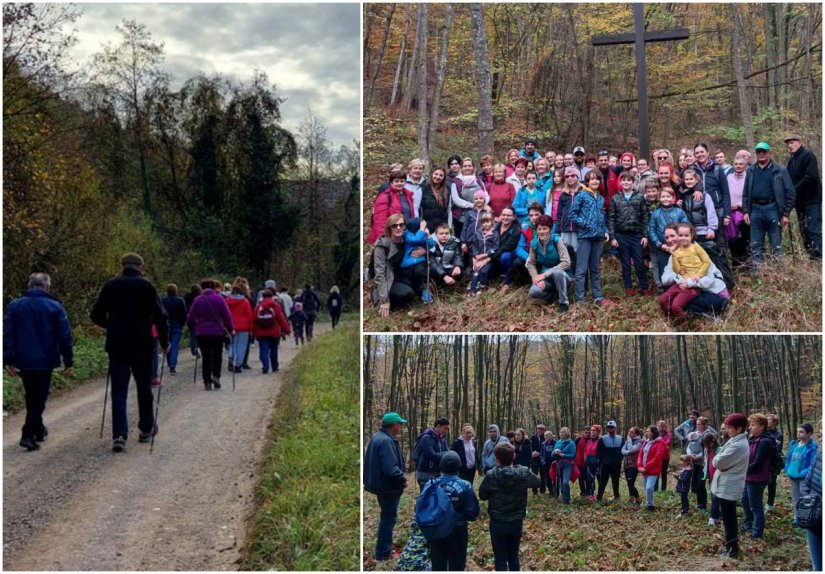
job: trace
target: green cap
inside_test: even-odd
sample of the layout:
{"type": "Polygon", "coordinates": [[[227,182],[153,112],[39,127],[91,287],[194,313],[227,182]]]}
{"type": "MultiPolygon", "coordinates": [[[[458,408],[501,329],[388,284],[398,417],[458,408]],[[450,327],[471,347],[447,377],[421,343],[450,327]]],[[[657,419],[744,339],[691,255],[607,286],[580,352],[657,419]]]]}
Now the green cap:
{"type": "Polygon", "coordinates": [[[770,147],[768,143],[763,141],[761,141],[755,145],[755,150],[764,150],[769,151],[770,147]]]}
{"type": "Polygon", "coordinates": [[[382,425],[387,426],[398,423],[406,424],[408,421],[404,419],[398,414],[394,412],[389,412],[384,415],[382,419],[382,425]]]}

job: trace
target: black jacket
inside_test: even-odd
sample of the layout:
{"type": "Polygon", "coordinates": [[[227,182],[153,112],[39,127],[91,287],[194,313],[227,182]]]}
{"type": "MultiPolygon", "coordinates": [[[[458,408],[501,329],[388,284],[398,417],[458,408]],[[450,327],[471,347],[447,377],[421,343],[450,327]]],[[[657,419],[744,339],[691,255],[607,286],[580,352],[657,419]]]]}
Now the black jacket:
{"type": "MultiPolygon", "coordinates": [[[[466,456],[464,449],[463,439],[459,437],[452,443],[451,450],[457,453],[461,462],[461,470],[467,469],[466,456]]],[[[482,467],[481,460],[481,452],[479,449],[477,441],[473,438],[472,443],[475,449],[475,467],[480,469],[482,467]]]]}
{"type": "Polygon", "coordinates": [[[692,166],[696,168],[700,175],[704,191],[709,194],[712,199],[721,223],[721,217],[730,217],[731,205],[729,188],[726,175],[722,167],[716,164],[710,158],[704,168],[697,163],[692,166]]]}
{"type": "Polygon", "coordinates": [[[491,261],[499,261],[503,253],[508,251],[515,252],[518,247],[519,241],[522,235],[522,231],[517,221],[514,221],[503,235],[500,234],[501,225],[500,223],[496,224],[495,231],[499,236],[499,248],[491,257],[491,261]]]}
{"type": "Polygon", "coordinates": [[[440,437],[433,428],[428,428],[419,435],[417,447],[418,453],[418,465],[415,471],[435,474],[439,474],[439,467],[441,458],[448,449],[445,439],[440,437]]]}
{"type": "Polygon", "coordinates": [[[608,222],[608,229],[611,239],[615,238],[615,233],[639,234],[643,237],[647,237],[648,233],[649,212],[643,193],[634,190],[629,200],[625,199],[624,194],[620,190],[610,200],[608,222]]]}
{"type": "Polygon", "coordinates": [[[436,241],[431,242],[428,247],[430,270],[432,274],[440,278],[451,273],[454,267],[463,268],[463,261],[462,254],[460,249],[461,245],[457,238],[451,236],[443,247],[436,241]]]}
{"type": "Polygon", "coordinates": [[[375,433],[368,444],[364,458],[364,488],[369,492],[378,494],[385,493],[402,493],[405,487],[405,466],[398,440],[383,428],[375,433]]]}
{"type": "Polygon", "coordinates": [[[331,293],[328,298],[327,303],[327,308],[330,315],[340,315],[342,311],[343,299],[340,293],[331,293]],[[333,306],[333,302],[337,302],[337,304],[333,306]]]}
{"type": "Polygon", "coordinates": [[[427,222],[427,229],[431,234],[435,234],[436,230],[441,223],[448,223],[448,214],[450,202],[450,194],[449,189],[445,182],[444,187],[446,197],[444,199],[444,206],[440,207],[437,202],[436,198],[429,184],[422,186],[422,196],[419,211],[419,217],[427,222]]]}
{"type": "MultiPolygon", "coordinates": [[[[772,178],[774,197],[781,215],[789,216],[791,211],[795,206],[795,189],[788,172],[783,166],[771,161],[767,169],[772,171],[772,178]]],[[[744,214],[750,214],[751,210],[751,197],[753,192],[754,170],[759,169],[758,164],[754,164],[747,170],[744,184],[742,210],[744,214]]]]}
{"type": "Polygon", "coordinates": [[[163,306],[167,314],[170,329],[181,330],[186,323],[187,315],[187,305],[182,297],[176,295],[174,296],[167,296],[161,300],[163,306]]]}
{"type": "Polygon", "coordinates": [[[531,488],[538,488],[541,484],[540,477],[530,471],[529,467],[516,465],[508,467],[496,466],[485,474],[479,489],[479,499],[488,501],[488,513],[490,517],[502,522],[512,522],[525,518],[528,497],[527,490],[531,488]]]}
{"type": "Polygon", "coordinates": [[[97,325],[106,329],[106,352],[121,357],[131,357],[151,354],[154,346],[151,330],[153,323],[157,329],[161,346],[168,347],[168,326],[166,313],[155,288],[137,269],[125,268],[121,275],[110,280],[103,287],[91,312],[91,319],[97,325]]]}
{"type": "Polygon", "coordinates": [[[796,205],[803,205],[811,203],[818,204],[822,202],[822,186],[821,179],[819,174],[817,158],[813,152],[804,147],[800,147],[798,151],[790,157],[787,163],[787,171],[795,187],[796,195],[796,205]]]}

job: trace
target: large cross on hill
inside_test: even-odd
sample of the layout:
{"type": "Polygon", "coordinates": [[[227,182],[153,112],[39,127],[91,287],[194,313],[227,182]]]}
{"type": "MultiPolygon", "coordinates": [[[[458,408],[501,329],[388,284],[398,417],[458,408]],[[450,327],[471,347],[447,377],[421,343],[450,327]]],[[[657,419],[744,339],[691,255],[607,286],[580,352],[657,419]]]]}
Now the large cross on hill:
{"type": "Polygon", "coordinates": [[[635,44],[638,107],[639,113],[640,158],[649,158],[649,123],[647,75],[645,47],[646,42],[656,42],[677,40],[689,38],[689,30],[685,28],[659,31],[645,32],[644,27],[644,4],[636,3],[633,6],[635,33],[611,35],[596,35],[591,38],[592,46],[628,44],[635,44]]]}

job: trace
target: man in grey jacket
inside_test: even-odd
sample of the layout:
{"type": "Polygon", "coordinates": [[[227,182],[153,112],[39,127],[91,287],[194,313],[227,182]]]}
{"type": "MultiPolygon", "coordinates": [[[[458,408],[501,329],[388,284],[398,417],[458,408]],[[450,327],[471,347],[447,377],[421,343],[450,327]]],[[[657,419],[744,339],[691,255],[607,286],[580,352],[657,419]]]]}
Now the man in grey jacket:
{"type": "Polygon", "coordinates": [[[502,442],[508,442],[506,437],[502,436],[497,424],[491,424],[488,428],[489,439],[485,443],[483,446],[481,458],[481,472],[483,474],[495,467],[496,463],[494,453],[494,449],[496,445],[502,442]]]}
{"type": "Polygon", "coordinates": [[[743,414],[733,413],[724,420],[725,431],[729,439],[718,450],[712,461],[715,468],[715,473],[711,483],[711,493],[719,500],[725,535],[725,548],[722,553],[731,558],[737,558],[739,553],[737,516],[736,512],[737,504],[744,490],[745,484],[745,478],[749,461],[749,446],[746,431],[748,424],[747,418],[743,414]]]}

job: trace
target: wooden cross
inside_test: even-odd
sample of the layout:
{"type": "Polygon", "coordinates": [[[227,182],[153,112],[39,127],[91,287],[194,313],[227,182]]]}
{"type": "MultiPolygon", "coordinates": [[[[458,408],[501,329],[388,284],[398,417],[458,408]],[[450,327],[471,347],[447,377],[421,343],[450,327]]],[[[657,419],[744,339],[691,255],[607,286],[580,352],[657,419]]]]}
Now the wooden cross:
{"type": "Polygon", "coordinates": [[[635,33],[608,35],[596,35],[591,38],[592,46],[628,44],[635,44],[636,62],[637,90],[639,117],[640,158],[649,158],[649,122],[647,72],[646,64],[645,43],[677,40],[689,38],[689,29],[683,28],[651,32],[644,32],[644,5],[636,2],[633,6],[635,33]]]}

